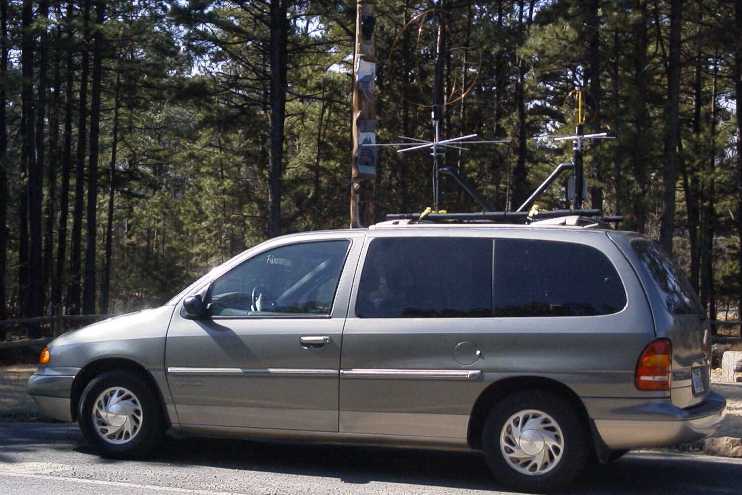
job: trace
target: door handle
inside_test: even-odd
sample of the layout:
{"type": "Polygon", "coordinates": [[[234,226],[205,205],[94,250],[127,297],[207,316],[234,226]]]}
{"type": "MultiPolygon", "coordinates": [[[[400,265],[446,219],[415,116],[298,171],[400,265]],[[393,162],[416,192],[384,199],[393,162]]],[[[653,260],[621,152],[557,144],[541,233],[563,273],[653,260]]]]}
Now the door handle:
{"type": "Polygon", "coordinates": [[[328,336],[303,336],[299,339],[302,346],[307,347],[320,347],[331,342],[331,338],[328,336]]]}

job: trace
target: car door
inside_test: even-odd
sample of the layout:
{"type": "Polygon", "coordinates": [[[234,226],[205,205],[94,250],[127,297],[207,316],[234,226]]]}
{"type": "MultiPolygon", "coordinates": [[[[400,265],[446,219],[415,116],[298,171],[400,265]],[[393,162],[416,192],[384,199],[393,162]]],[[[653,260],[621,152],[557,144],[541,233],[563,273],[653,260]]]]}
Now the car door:
{"type": "Polygon", "coordinates": [[[214,280],[203,293],[210,316],[196,320],[185,318],[181,305],[176,309],[167,337],[166,362],[168,380],[180,423],[184,425],[305,430],[310,431],[338,431],[338,380],[341,338],[353,273],[363,237],[350,233],[346,236],[323,237],[272,243],[214,280]]]}
{"type": "Polygon", "coordinates": [[[401,230],[370,235],[344,331],[340,392],[340,432],[345,433],[379,436],[385,435],[443,440],[455,443],[465,441],[471,405],[483,387],[479,347],[485,344],[483,337],[491,311],[492,283],[492,240],[464,234],[455,237],[444,231],[426,231],[424,235],[408,235],[401,230]]]}

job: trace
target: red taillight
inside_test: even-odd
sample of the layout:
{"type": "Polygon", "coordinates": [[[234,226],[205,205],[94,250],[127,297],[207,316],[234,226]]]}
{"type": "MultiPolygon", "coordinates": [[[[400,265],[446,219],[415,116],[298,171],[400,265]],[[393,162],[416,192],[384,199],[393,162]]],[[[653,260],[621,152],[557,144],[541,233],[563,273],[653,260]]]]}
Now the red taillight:
{"type": "Polygon", "coordinates": [[[647,345],[640,356],[637,363],[635,377],[635,385],[639,390],[654,391],[669,391],[671,383],[672,346],[669,339],[658,339],[647,345]]]}

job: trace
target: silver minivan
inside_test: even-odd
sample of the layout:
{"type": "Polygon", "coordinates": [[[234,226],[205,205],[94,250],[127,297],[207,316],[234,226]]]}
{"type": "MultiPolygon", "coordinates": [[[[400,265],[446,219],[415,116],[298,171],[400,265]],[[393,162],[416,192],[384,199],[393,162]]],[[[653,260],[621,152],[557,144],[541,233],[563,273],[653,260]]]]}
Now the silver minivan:
{"type": "Polygon", "coordinates": [[[189,434],[481,450],[497,481],[518,489],[541,491],[568,484],[591,462],[609,462],[631,449],[664,446],[700,439],[714,432],[722,418],[726,401],[709,388],[709,329],[692,288],[655,243],[637,234],[562,222],[535,222],[529,225],[438,224],[394,221],[363,229],[315,232],[272,238],[214,269],[159,308],[113,318],[58,337],[42,352],[41,365],[27,387],[45,416],[65,421],[77,420],[86,440],[103,455],[117,457],[143,456],[169,431],[189,434]]]}

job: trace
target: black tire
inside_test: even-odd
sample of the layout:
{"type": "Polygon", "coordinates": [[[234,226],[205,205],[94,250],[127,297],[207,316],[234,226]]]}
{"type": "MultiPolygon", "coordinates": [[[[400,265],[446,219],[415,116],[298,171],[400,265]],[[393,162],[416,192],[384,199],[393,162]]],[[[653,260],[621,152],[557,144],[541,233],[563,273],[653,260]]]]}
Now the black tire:
{"type": "Polygon", "coordinates": [[[91,380],[84,389],[78,407],[78,423],[85,439],[92,448],[102,456],[116,458],[137,458],[147,456],[160,442],[164,432],[164,424],[161,406],[156,394],[143,378],[134,373],[123,371],[112,371],[100,374],[91,380]],[[121,444],[114,444],[107,441],[98,433],[94,424],[92,413],[95,402],[100,394],[112,387],[123,387],[135,395],[141,407],[141,426],[131,439],[121,444]]]}
{"type": "Polygon", "coordinates": [[[493,406],[485,423],[483,431],[482,445],[489,468],[498,482],[520,491],[535,492],[553,491],[565,487],[579,476],[589,461],[592,451],[589,434],[581,414],[570,401],[555,393],[539,390],[526,390],[509,395],[493,406]],[[561,429],[564,447],[560,458],[551,469],[541,474],[523,474],[512,467],[505,458],[500,445],[501,434],[506,423],[514,414],[526,410],[538,410],[552,417],[561,429]]]}

